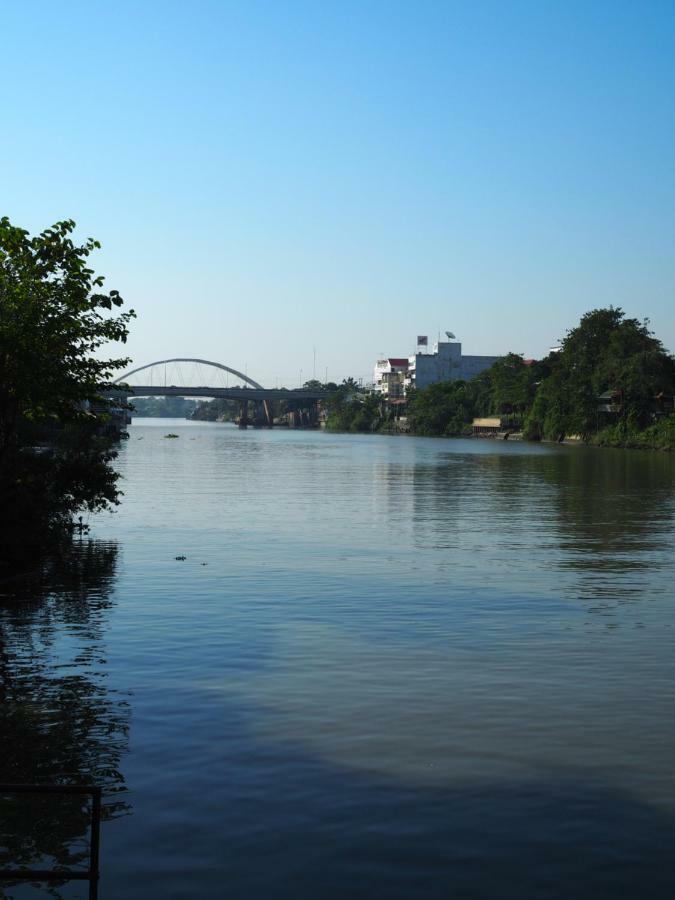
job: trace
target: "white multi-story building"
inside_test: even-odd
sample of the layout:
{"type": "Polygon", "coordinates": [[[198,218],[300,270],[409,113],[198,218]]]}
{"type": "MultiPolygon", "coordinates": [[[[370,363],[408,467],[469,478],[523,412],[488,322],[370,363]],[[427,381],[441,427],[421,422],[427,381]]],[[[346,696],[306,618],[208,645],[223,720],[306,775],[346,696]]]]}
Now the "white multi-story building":
{"type": "Polygon", "coordinates": [[[431,353],[418,352],[408,358],[408,371],[405,381],[406,389],[409,387],[424,388],[434,383],[446,381],[469,380],[490,367],[500,358],[496,356],[485,356],[463,355],[461,342],[455,341],[443,342],[439,341],[434,345],[431,353]]]}
{"type": "Polygon", "coordinates": [[[374,389],[388,399],[398,399],[403,397],[405,381],[408,371],[409,362],[408,358],[388,358],[378,360],[374,369],[374,389]]]}
{"type": "Polygon", "coordinates": [[[374,390],[387,399],[400,399],[410,387],[424,388],[434,383],[446,381],[469,380],[492,366],[500,357],[494,356],[463,355],[461,342],[450,340],[445,342],[438,341],[434,344],[431,352],[417,352],[407,358],[386,358],[378,360],[374,369],[374,390]]]}

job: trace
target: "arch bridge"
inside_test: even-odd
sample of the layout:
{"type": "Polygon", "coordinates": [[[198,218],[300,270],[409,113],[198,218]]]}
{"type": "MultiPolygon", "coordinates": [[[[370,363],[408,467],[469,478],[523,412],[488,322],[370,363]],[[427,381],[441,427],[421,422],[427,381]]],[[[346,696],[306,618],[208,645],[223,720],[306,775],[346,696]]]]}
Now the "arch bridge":
{"type": "Polygon", "coordinates": [[[274,424],[270,400],[301,401],[312,401],[315,415],[318,401],[329,396],[329,391],[304,388],[294,389],[278,388],[268,389],[244,373],[221,363],[198,358],[170,358],[149,363],[130,370],[112,381],[116,387],[109,393],[114,396],[157,397],[175,396],[188,398],[223,399],[237,400],[240,405],[239,426],[243,428],[260,420],[270,427],[274,424]],[[211,371],[204,376],[203,366],[211,371]],[[139,373],[149,373],[138,379],[139,373]],[[230,375],[235,383],[230,386],[230,375]]]}

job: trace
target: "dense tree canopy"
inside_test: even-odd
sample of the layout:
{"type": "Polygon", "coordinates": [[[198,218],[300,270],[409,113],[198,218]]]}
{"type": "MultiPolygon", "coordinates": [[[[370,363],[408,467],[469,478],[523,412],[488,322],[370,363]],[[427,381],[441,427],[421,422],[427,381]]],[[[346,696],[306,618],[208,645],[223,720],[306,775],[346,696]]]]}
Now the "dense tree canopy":
{"type": "Polygon", "coordinates": [[[123,301],[117,291],[103,291],[103,279],[88,266],[88,257],[100,245],[92,239],[79,246],[70,238],[76,224],[68,219],[33,237],[4,218],[0,220],[0,504],[5,525],[11,520],[16,541],[26,544],[53,529],[63,527],[76,511],[102,509],[117,501],[116,476],[109,466],[112,453],[100,438],[93,408],[105,410],[100,391],[127,362],[126,358],[101,359],[96,352],[109,341],[124,342],[133,311],[115,314],[123,301]]]}
{"type": "Polygon", "coordinates": [[[474,398],[471,385],[465,381],[446,382],[433,384],[422,390],[410,390],[408,401],[408,417],[414,432],[423,435],[452,434],[462,434],[474,413],[474,398]]]}
{"type": "Polygon", "coordinates": [[[379,399],[364,392],[352,377],[346,379],[339,385],[328,383],[322,387],[332,392],[326,402],[327,414],[326,426],[329,430],[358,432],[370,432],[378,429],[381,423],[381,405],[379,399]]]}
{"type": "Polygon", "coordinates": [[[587,437],[606,425],[620,423],[632,430],[644,428],[654,421],[656,398],[664,392],[672,396],[675,386],[675,363],[662,344],[649,330],[648,323],[626,318],[621,308],[592,310],[583,316],[578,326],[571,330],[563,340],[560,352],[550,357],[550,374],[537,392],[526,422],[526,432],[530,437],[556,439],[564,435],[576,434],[587,437]],[[603,412],[599,398],[608,392],[611,396],[612,413],[603,412]]]}

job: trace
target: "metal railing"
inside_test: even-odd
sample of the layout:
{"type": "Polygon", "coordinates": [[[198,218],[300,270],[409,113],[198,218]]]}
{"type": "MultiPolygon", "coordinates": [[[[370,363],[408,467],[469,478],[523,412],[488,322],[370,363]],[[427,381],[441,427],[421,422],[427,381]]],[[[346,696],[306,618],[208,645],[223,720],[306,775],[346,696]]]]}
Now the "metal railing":
{"type": "Polygon", "coordinates": [[[101,804],[101,787],[93,785],[60,785],[0,784],[0,795],[13,794],[31,794],[92,795],[89,859],[89,869],[71,869],[67,868],[51,869],[29,869],[25,868],[11,869],[0,869],[0,880],[57,882],[67,880],[89,880],[89,900],[97,900],[98,894],[101,804]]]}

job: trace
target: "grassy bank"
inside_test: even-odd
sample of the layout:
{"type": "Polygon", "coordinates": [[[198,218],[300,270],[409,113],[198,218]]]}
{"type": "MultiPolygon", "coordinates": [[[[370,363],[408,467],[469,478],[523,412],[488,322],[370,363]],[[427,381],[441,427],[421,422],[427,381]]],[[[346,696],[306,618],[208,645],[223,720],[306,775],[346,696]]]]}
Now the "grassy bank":
{"type": "Polygon", "coordinates": [[[600,431],[590,439],[589,443],[599,446],[634,449],[644,449],[668,451],[675,451],[675,416],[671,416],[643,429],[637,429],[626,423],[620,423],[606,428],[600,431]]]}

